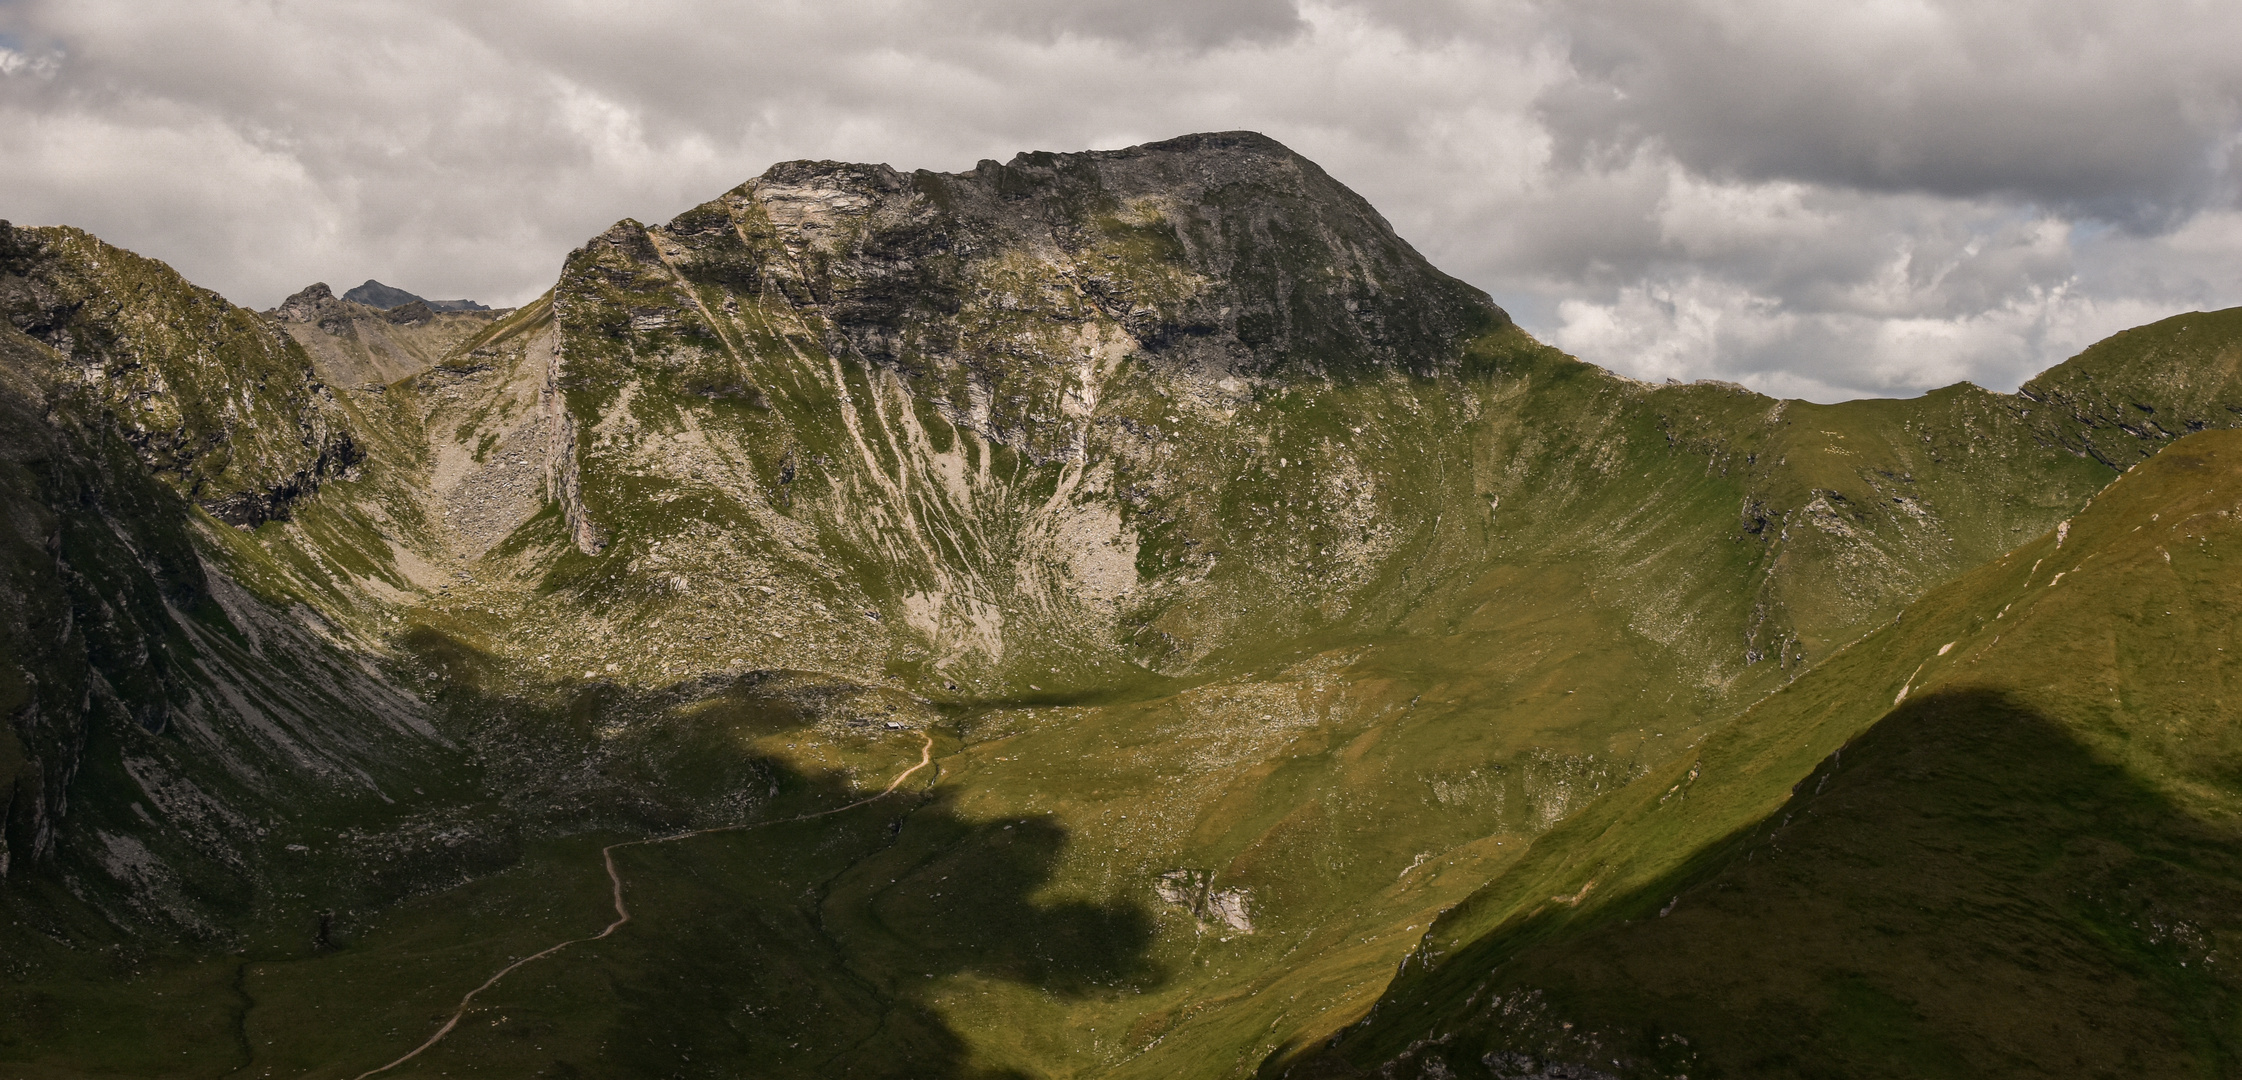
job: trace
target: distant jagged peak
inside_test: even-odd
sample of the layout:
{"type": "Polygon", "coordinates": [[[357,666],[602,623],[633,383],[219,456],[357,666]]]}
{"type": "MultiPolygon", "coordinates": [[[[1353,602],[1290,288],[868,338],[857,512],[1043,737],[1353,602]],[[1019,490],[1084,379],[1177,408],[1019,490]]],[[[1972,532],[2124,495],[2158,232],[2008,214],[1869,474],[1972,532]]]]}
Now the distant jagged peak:
{"type": "Polygon", "coordinates": [[[432,311],[484,311],[491,310],[488,306],[469,299],[447,300],[429,300],[407,291],[383,284],[377,280],[369,278],[362,284],[345,292],[342,299],[358,303],[381,310],[400,308],[415,303],[423,303],[432,311]]]}
{"type": "Polygon", "coordinates": [[[384,310],[424,299],[404,290],[385,285],[374,279],[369,278],[362,284],[349,290],[342,295],[344,299],[384,310]]]}

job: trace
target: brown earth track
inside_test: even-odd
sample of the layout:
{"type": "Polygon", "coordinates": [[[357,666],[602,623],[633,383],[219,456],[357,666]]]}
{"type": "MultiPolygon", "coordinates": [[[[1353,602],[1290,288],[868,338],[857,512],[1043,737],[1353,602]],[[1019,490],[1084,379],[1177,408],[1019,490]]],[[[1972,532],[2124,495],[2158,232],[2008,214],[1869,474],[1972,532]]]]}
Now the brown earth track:
{"type": "Polygon", "coordinates": [[[921,761],[895,776],[883,791],[840,807],[784,819],[740,823],[606,845],[601,851],[604,867],[611,881],[616,918],[597,934],[567,940],[512,962],[466,994],[441,1027],[420,1045],[389,1063],[356,1075],[352,1080],[365,1080],[406,1063],[439,1043],[456,1027],[477,995],[494,986],[507,975],[528,964],[553,955],[573,945],[604,939],[633,920],[623,897],[623,881],[612,855],[619,848],[669,843],[705,835],[743,830],[769,825],[794,823],[837,814],[875,802],[894,793],[910,776],[931,765],[934,744],[930,734],[920,732],[923,741],[921,761]]]}

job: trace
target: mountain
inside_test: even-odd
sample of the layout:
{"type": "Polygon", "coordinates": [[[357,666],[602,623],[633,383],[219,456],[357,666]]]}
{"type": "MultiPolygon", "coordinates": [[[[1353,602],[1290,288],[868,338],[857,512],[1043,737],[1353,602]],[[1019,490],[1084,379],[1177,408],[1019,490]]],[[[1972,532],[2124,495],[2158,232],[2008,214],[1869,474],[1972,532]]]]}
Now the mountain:
{"type": "Polygon", "coordinates": [[[348,299],[362,290],[355,290],[338,300],[325,283],[315,283],[288,298],[268,315],[309,354],[319,375],[330,384],[369,391],[431,369],[462,340],[482,331],[499,314],[479,307],[471,311],[437,308],[415,297],[399,305],[383,307],[348,299]]]}
{"type": "MultiPolygon", "coordinates": [[[[11,229],[0,288],[21,464],[5,494],[20,533],[5,594],[20,678],[0,1005],[33,1020],[0,1035],[0,1059],[25,1075],[361,1075],[440,1037],[386,1075],[1198,1075],[1432,1067],[1412,1023],[1460,1032],[1437,1068],[1666,1068],[1667,1056],[1601,1058],[1481,1023],[1458,957],[1601,963],[1656,890],[1711,880],[1829,752],[1884,720],[1859,665],[1938,620],[1954,590],[2053,537],[2078,546],[2110,496],[2242,416],[2242,311],[2189,314],[2116,336],[2005,396],[1962,384],[1907,401],[1781,402],[1726,384],[1648,386],[1537,344],[1481,292],[1431,267],[1363,200],[1281,144],[1226,132],[1091,154],[1030,153],[954,175],[829,162],[788,162],[659,226],[623,220],[571,253],[548,295],[506,314],[381,311],[314,286],[260,317],[76,232],[11,229]],[[1639,808],[1698,767],[1687,828],[1639,808]],[[1711,754],[1749,782],[1706,782],[1711,754]]],[[[1821,1001],[1787,984],[1684,1016],[1605,984],[1518,975],[1558,1024],[1635,1041],[1685,1035],[1706,1061],[1748,1073],[1753,1044],[1704,1033],[1821,1001]]],[[[1700,928],[1682,974],[1760,986],[1763,968],[1714,964],[1718,944],[1805,920],[1770,898],[1701,924],[1687,895],[1659,927],[1700,928]]],[[[2001,839],[1886,827],[1920,791],[1884,765],[1853,804],[1880,859],[2001,839]]],[[[1988,995],[1928,1003],[1957,1060],[2001,1072],[1988,995]]],[[[2051,788],[1999,789],[2021,808],[2108,794],[2094,768],[2047,749],[2051,788]]],[[[1939,775],[1979,773],[2064,720],[1940,750],[1939,775]]],[[[1926,692],[1888,730],[1918,733],[1933,707],[2008,717],[2009,700],[1926,692]]],[[[2009,865],[1968,859],[1970,897],[2009,896],[2009,865]]],[[[1922,951],[1994,933],[1967,920],[1914,927],[1922,951]]],[[[1883,970],[1860,974],[1862,1001],[1927,1000],[1883,970]]],[[[1880,1050],[1829,1035],[1813,1051],[1842,1072],[1880,1050]]],[[[1897,888],[1829,872],[1823,878],[1886,905],[1897,888]]],[[[2230,789],[2215,769],[2185,774],[2209,797],[2230,789]]],[[[2212,898],[2224,872],[2206,851],[2197,883],[2212,898]]],[[[2218,840],[2179,831],[2157,860],[2218,840]]],[[[2176,784],[2177,764],[2143,757],[2142,775],[2176,784]]],[[[2153,1000],[2216,1011],[2213,991],[2153,1000]]]]}
{"type": "Polygon", "coordinates": [[[307,355],[254,316],[187,284],[166,268],[68,229],[0,229],[0,501],[1,702],[10,724],[0,748],[12,1015],[34,1024],[6,1035],[12,1053],[58,993],[110,978],[85,959],[110,943],[191,943],[208,950],[238,942],[243,918],[271,901],[264,888],[288,876],[267,836],[298,813],[379,814],[392,788],[409,789],[458,752],[432,725],[424,702],[367,666],[366,646],[313,612],[263,601],[211,561],[228,537],[281,529],[323,486],[348,482],[365,460],[342,406],[314,375],[307,355]],[[68,973],[42,979],[48,959],[68,973]]]}
{"type": "MultiPolygon", "coordinates": [[[[415,294],[369,279],[360,285],[345,292],[343,299],[380,310],[403,308],[415,304],[425,304],[431,311],[441,312],[464,311],[490,311],[487,306],[471,300],[428,301],[415,294]]],[[[323,284],[315,287],[325,289],[323,284]]]]}
{"type": "Polygon", "coordinates": [[[1900,619],[1751,708],[1699,748],[1542,837],[1516,868],[1440,918],[1368,1021],[1313,1064],[1278,1070],[1291,1075],[1438,1075],[1443,1067],[1505,1075],[1852,1075],[2220,1075],[2236,1067],[2233,1012],[2242,988],[2223,955],[2242,925],[2242,860],[2237,860],[2230,650],[2242,588],[2228,563],[2242,552],[2242,434],[2223,431],[2190,436],[2114,482],[2074,519],[1916,601],[1900,619]]]}

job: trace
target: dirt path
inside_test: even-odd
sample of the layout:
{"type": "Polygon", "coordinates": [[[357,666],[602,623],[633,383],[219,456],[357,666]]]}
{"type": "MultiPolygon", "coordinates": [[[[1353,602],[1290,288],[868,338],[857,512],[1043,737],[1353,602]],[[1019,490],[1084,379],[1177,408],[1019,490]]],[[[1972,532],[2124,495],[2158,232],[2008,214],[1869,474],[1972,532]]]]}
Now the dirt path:
{"type": "Polygon", "coordinates": [[[922,731],[922,758],[916,764],[896,775],[883,791],[840,807],[784,819],[750,822],[701,829],[660,837],[620,842],[603,847],[601,853],[605,869],[611,881],[615,919],[597,934],[564,941],[505,966],[466,994],[440,1028],[419,1046],[389,1063],[359,1074],[352,1080],[364,1080],[405,1064],[440,1042],[457,1026],[477,996],[517,969],[560,952],[573,945],[602,940],[633,920],[623,896],[623,881],[613,856],[618,848],[664,844],[700,836],[810,820],[855,809],[891,795],[912,775],[932,764],[932,735],[922,731]]]}

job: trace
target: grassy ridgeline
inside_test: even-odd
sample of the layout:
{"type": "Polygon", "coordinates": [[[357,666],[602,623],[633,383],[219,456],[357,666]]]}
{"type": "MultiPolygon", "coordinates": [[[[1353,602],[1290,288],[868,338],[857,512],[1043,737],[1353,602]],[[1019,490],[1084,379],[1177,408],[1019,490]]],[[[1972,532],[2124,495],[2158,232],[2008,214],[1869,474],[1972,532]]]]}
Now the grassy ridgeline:
{"type": "Polygon", "coordinates": [[[1691,756],[1613,795],[1540,840],[1529,857],[1438,923],[1371,1018],[1329,1055],[1269,1067],[1340,1075],[1385,1058],[1530,1073],[1529,1061],[1579,1064],[1620,1075],[1907,1076],[2218,1074],[2234,1069],[2236,980],[2228,969],[2242,905],[2242,864],[2235,857],[2237,735],[2224,702],[2236,665],[2242,438],[2225,432],[2193,436],[2134,469],[2064,527],[1930,594],[1886,628],[1738,718],[1691,756]]]}

